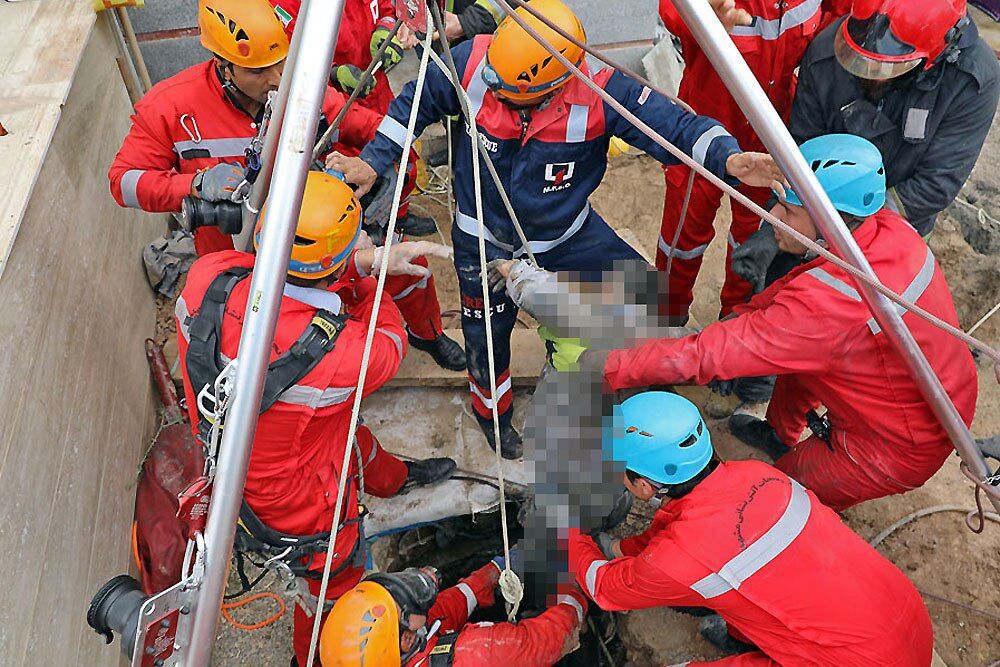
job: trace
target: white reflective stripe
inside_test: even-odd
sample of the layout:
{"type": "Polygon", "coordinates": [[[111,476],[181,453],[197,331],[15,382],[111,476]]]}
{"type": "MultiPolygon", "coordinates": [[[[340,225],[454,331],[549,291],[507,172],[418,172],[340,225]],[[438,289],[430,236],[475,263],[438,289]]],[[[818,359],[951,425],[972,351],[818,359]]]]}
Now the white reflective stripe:
{"type": "Polygon", "coordinates": [[[678,259],[689,260],[702,256],[707,248],[708,244],[701,245],[689,250],[682,250],[674,248],[667,243],[665,239],[661,236],[658,240],[658,246],[663,253],[678,259]]]}
{"type": "Polygon", "coordinates": [[[340,314],[342,307],[342,302],[340,298],[336,293],[327,291],[322,289],[297,286],[286,282],[283,291],[284,296],[288,297],[311,307],[328,311],[336,315],[340,314]]]}
{"type": "Polygon", "coordinates": [[[392,301],[399,301],[410,295],[414,290],[426,288],[431,274],[429,274],[418,281],[412,284],[397,294],[392,297],[392,301]]]}
{"type": "Polygon", "coordinates": [[[473,611],[477,608],[477,600],[475,595],[471,588],[465,582],[461,582],[457,584],[456,588],[463,593],[466,599],[467,609],[467,615],[471,615],[473,611]]]}
{"type": "MultiPolygon", "coordinates": [[[[535,254],[540,254],[549,251],[563,243],[574,235],[579,232],[592,210],[588,201],[583,210],[576,217],[571,224],[561,236],[555,239],[546,241],[528,241],[528,248],[535,254]]],[[[526,254],[525,248],[521,247],[514,252],[515,258],[526,254]]]]}
{"type": "Polygon", "coordinates": [[[704,132],[698,139],[693,146],[691,156],[695,161],[704,166],[708,151],[713,141],[720,137],[731,136],[723,126],[716,125],[704,132]]]}
{"type": "Polygon", "coordinates": [[[178,332],[183,336],[186,341],[190,341],[189,331],[189,327],[186,321],[189,316],[189,311],[187,307],[186,302],[183,296],[179,296],[175,304],[175,316],[177,320],[178,332]]]}
{"type": "Polygon", "coordinates": [[[396,347],[397,351],[402,359],[403,353],[403,346],[402,341],[398,335],[393,332],[383,328],[377,326],[376,331],[383,334],[392,340],[396,347]]]}
{"type": "Polygon", "coordinates": [[[819,12],[821,8],[821,0],[807,0],[801,4],[789,10],[779,19],[764,19],[760,17],[753,17],[753,23],[748,26],[736,26],[730,33],[735,37],[751,37],[756,36],[768,41],[776,40],[786,31],[795,28],[804,24],[819,12]]]}
{"type": "MultiPolygon", "coordinates": [[[[365,468],[374,461],[378,453],[379,448],[379,444],[375,441],[369,453],[369,455],[366,461],[364,461],[363,466],[365,468]]],[[[355,438],[355,444],[357,442],[355,438]]]]}
{"type": "MultiPolygon", "coordinates": [[[[935,270],[935,257],[928,246],[926,254],[923,264],[920,269],[911,282],[901,294],[902,297],[908,301],[915,303],[929,286],[933,278],[935,270]]],[[[873,334],[877,334],[882,330],[873,317],[867,323],[873,334]]],[[[898,314],[902,316],[907,312],[905,308],[899,304],[893,303],[892,305],[898,314]]]]}
{"type": "Polygon", "coordinates": [[[293,385],[278,396],[279,402],[297,405],[302,405],[312,408],[322,408],[343,403],[349,400],[355,390],[355,387],[329,387],[325,389],[303,385],[293,385]]]}
{"type": "Polygon", "coordinates": [[[245,157],[245,151],[253,137],[233,137],[231,138],[203,139],[199,142],[189,140],[174,143],[174,150],[180,155],[187,150],[207,151],[210,157],[222,158],[227,157],[245,157]]]}
{"type": "Polygon", "coordinates": [[[572,606],[576,610],[578,617],[578,622],[582,623],[584,616],[584,610],[580,602],[573,596],[565,594],[559,594],[556,599],[557,604],[564,604],[572,606]]]}
{"type": "Polygon", "coordinates": [[[727,239],[729,247],[734,250],[738,249],[741,245],[735,239],[732,233],[730,232],[727,239]]]}
{"type": "Polygon", "coordinates": [[[122,199],[125,206],[133,208],[141,208],[137,195],[137,185],[140,177],[147,172],[137,169],[125,172],[122,177],[120,183],[122,199]]]}
{"type": "MultiPolygon", "coordinates": [[[[481,389],[472,381],[470,381],[470,391],[474,394],[489,408],[493,408],[493,400],[485,395],[481,389]]],[[[498,399],[502,397],[511,390],[512,385],[511,378],[509,377],[497,387],[498,399]]]]}
{"type": "Polygon", "coordinates": [[[822,268],[818,267],[806,271],[806,274],[811,276],[830,287],[855,301],[862,301],[861,297],[855,289],[843,281],[833,276],[822,268]]]}
{"type": "Polygon", "coordinates": [[[482,77],[482,72],[486,62],[485,53],[474,69],[468,84],[467,93],[470,111],[470,117],[474,122],[482,106],[488,88],[482,77]]]}
{"type": "Polygon", "coordinates": [[[596,583],[596,577],[599,569],[604,565],[608,564],[608,560],[595,560],[589,565],[585,578],[585,582],[586,590],[593,599],[596,595],[595,589],[596,583]]]}
{"type": "Polygon", "coordinates": [[[728,562],[716,573],[710,574],[690,587],[704,598],[710,599],[738,589],[745,581],[772,561],[788,547],[804,529],[811,512],[811,502],[804,488],[797,481],[791,480],[791,493],[789,501],[782,515],[769,530],[728,562]]]}
{"type": "Polygon", "coordinates": [[[586,141],[587,130],[589,119],[589,107],[581,105],[570,105],[569,114],[567,122],[566,139],[566,143],[577,143],[586,141]]]}
{"type": "Polygon", "coordinates": [[[401,123],[390,116],[385,115],[377,130],[378,133],[388,138],[400,147],[404,147],[407,132],[405,127],[401,123]]]}
{"type": "MultiPolygon", "coordinates": [[[[479,225],[476,219],[463,213],[459,210],[456,210],[456,223],[460,230],[474,237],[478,237],[478,233],[479,225]]],[[[484,237],[487,242],[499,248],[512,252],[514,246],[499,241],[492,233],[489,228],[484,225],[484,237]]]]}

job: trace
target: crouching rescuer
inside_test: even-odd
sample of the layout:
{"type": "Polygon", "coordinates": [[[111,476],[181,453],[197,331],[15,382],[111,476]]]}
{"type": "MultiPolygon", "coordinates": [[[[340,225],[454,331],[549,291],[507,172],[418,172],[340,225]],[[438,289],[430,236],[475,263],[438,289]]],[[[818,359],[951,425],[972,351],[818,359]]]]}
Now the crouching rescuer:
{"type": "MultiPolygon", "coordinates": [[[[411,263],[419,255],[447,253],[445,248],[426,242],[403,242],[386,259],[381,248],[361,248],[361,206],[348,185],[333,176],[319,172],[309,172],[282,299],[246,483],[239,540],[285,546],[293,538],[297,547],[286,556],[291,571],[297,575],[300,593],[294,621],[294,649],[300,664],[307,663],[311,626],[310,615],[314,612],[338,491],[339,469],[348,443],[350,415],[377,286],[370,274],[388,260],[390,275],[427,271],[411,263]]],[[[197,408],[202,390],[210,390],[229,359],[236,357],[253,269],[254,255],[227,250],[201,258],[191,268],[187,283],[176,305],[178,338],[185,392],[192,422],[203,435],[210,424],[197,408]]],[[[356,584],[363,573],[366,554],[363,529],[365,493],[388,498],[408,487],[437,483],[451,476],[456,464],[446,457],[406,463],[384,451],[369,428],[359,425],[349,473],[344,518],[337,535],[328,598],[335,599],[356,584]]],[[[400,314],[388,292],[383,292],[363,394],[377,390],[396,373],[407,346],[400,314]]],[[[254,240],[260,238],[260,222],[254,240]]]]}
{"type": "Polygon", "coordinates": [[[708,428],[695,405],[677,394],[646,390],[616,405],[602,444],[605,458],[624,464],[626,487],[639,499],[661,503],[646,532],[618,541],[602,533],[597,540],[576,532],[569,539],[570,567],[588,595],[604,610],[626,610],[661,606],[710,608],[719,615],[702,621],[702,631],[708,640],[731,651],[739,645],[744,653],[710,663],[718,665],[886,665],[924,667],[930,664],[933,640],[931,620],[916,588],[900,571],[851,530],[811,492],[773,466],[754,460],[722,462],[714,452],[708,428]]]}

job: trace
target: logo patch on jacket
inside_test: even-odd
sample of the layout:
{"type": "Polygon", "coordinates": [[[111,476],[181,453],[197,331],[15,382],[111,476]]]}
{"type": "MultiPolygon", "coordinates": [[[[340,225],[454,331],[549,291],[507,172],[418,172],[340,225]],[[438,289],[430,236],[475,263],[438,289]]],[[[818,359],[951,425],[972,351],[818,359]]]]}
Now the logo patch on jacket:
{"type": "Polygon", "coordinates": [[[562,163],[548,163],[545,167],[545,180],[553,184],[543,187],[542,194],[564,190],[572,186],[571,180],[573,176],[575,168],[575,162],[564,162],[562,163]]]}

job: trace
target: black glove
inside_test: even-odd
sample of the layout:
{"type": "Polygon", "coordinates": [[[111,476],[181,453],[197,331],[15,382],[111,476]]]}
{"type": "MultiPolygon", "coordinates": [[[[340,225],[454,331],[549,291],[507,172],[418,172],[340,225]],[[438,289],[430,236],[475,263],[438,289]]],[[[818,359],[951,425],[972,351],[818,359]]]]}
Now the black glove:
{"type": "Polygon", "coordinates": [[[726,380],[722,380],[716,379],[709,382],[707,386],[712,391],[724,397],[732,395],[735,390],[736,383],[736,379],[726,380]]]}
{"type": "Polygon", "coordinates": [[[985,457],[990,457],[999,461],[1000,461],[1000,435],[996,435],[990,438],[977,439],[976,442],[985,457]]]}
{"type": "Polygon", "coordinates": [[[779,251],[772,227],[768,223],[763,223],[760,229],[732,253],[732,270],[751,284],[756,294],[764,290],[768,268],[777,255],[779,251]]]}

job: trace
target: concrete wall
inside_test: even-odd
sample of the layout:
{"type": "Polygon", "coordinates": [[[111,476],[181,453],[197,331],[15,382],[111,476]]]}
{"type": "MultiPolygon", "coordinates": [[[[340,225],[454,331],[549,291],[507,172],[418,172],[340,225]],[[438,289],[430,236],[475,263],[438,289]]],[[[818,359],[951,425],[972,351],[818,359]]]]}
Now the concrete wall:
{"type": "Polygon", "coordinates": [[[154,299],[140,269],[140,247],[160,232],[151,217],[117,208],[108,191],[106,170],[128,127],[130,107],[115,59],[118,53],[108,24],[95,18],[89,2],[74,0],[32,0],[2,6],[4,19],[35,26],[21,35],[26,42],[6,41],[0,48],[0,87],[9,91],[35,90],[36,97],[24,96],[21,109],[8,108],[10,97],[0,102],[0,117],[11,134],[0,139],[0,180],[33,182],[24,192],[26,203],[4,202],[12,210],[24,211],[16,220],[0,285],[0,557],[6,572],[0,591],[0,665],[117,665],[117,646],[109,647],[85,625],[89,598],[105,580],[130,568],[129,543],[136,469],[156,419],[142,341],[154,331],[154,299]],[[71,58],[64,73],[45,57],[17,64],[21,50],[44,47],[44,36],[60,35],[60,57],[71,58]],[[33,115],[54,122],[52,134],[43,122],[28,122],[32,102],[46,107],[33,115]],[[41,167],[22,175],[37,159],[41,167]]]}

